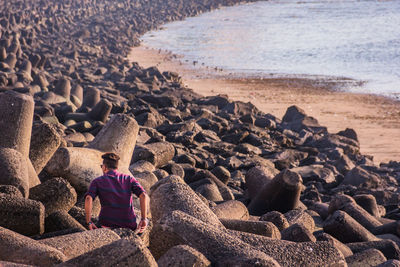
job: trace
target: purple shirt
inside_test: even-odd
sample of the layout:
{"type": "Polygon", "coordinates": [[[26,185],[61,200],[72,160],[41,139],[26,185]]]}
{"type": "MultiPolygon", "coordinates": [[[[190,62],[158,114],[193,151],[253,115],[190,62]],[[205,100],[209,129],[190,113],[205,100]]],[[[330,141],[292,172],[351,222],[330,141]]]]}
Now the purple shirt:
{"type": "Polygon", "coordinates": [[[111,170],[104,175],[94,179],[91,183],[85,196],[90,195],[94,200],[96,196],[99,196],[101,207],[101,211],[99,217],[99,221],[102,226],[109,227],[118,227],[136,229],[137,226],[136,221],[136,217],[133,206],[132,193],[139,197],[141,193],[145,192],[143,188],[134,177],[120,173],[115,170],[111,170]]]}

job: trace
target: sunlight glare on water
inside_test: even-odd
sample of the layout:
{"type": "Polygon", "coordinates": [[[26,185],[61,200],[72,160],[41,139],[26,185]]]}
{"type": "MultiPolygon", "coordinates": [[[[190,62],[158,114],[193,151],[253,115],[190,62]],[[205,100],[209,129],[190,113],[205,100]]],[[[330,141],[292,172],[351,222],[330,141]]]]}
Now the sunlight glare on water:
{"type": "Polygon", "coordinates": [[[320,75],[346,77],[367,82],[363,88],[355,88],[354,91],[390,95],[400,94],[400,1],[396,0],[379,1],[375,0],[351,0],[311,1],[277,0],[273,1],[264,1],[221,9],[179,22],[175,22],[164,25],[162,30],[147,33],[142,38],[144,45],[155,48],[165,49],[184,56],[187,60],[201,62],[208,66],[217,66],[235,73],[259,74],[264,75],[275,74],[288,75],[320,75]]]}

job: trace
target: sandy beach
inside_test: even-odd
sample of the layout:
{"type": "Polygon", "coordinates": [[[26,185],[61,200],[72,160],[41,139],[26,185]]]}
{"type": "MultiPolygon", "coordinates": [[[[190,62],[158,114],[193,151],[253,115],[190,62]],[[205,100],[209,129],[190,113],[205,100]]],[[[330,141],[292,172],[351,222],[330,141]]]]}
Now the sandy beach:
{"type": "Polygon", "coordinates": [[[329,89],[330,85],[325,83],[316,84],[315,81],[305,79],[257,78],[246,79],[238,78],[230,78],[228,74],[210,67],[202,66],[196,66],[183,60],[180,56],[174,55],[169,52],[156,50],[141,46],[132,49],[128,58],[144,67],[156,66],[162,71],[171,71],[178,72],[182,77],[184,82],[188,87],[205,96],[223,94],[229,95],[230,99],[251,102],[264,112],[272,114],[281,119],[287,108],[292,105],[296,105],[318,120],[320,124],[328,127],[329,132],[335,133],[346,128],[352,128],[357,132],[361,147],[361,153],[373,156],[376,164],[392,160],[400,161],[400,103],[384,97],[374,95],[340,92],[329,89]]]}

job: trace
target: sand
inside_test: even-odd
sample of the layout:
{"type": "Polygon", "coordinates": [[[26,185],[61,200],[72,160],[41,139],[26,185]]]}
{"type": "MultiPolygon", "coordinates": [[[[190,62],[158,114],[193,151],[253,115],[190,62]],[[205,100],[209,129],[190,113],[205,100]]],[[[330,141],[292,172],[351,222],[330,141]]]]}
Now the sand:
{"type": "Polygon", "coordinates": [[[194,66],[190,63],[184,61],[181,57],[166,51],[161,51],[141,46],[133,48],[129,56],[130,60],[137,62],[143,67],[157,66],[160,71],[173,71],[179,73],[188,87],[205,96],[224,94],[228,95],[230,99],[253,103],[256,107],[264,112],[269,113],[281,119],[289,106],[295,105],[305,110],[307,114],[317,119],[321,125],[328,127],[329,132],[334,133],[347,128],[352,128],[357,132],[361,148],[361,153],[373,156],[375,164],[392,160],[400,161],[400,102],[377,95],[349,93],[333,90],[329,83],[318,83],[314,80],[306,79],[260,78],[231,78],[230,74],[220,70],[200,65],[194,66]]]}

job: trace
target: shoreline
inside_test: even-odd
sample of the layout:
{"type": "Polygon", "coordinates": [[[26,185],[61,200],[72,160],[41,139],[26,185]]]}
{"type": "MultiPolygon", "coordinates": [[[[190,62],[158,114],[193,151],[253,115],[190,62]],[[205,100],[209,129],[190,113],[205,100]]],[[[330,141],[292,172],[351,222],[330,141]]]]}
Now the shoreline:
{"type": "Polygon", "coordinates": [[[183,60],[181,56],[175,55],[167,51],[141,46],[132,48],[127,58],[145,68],[155,66],[161,71],[173,71],[179,73],[185,85],[201,95],[208,96],[222,94],[227,94],[230,99],[252,103],[263,112],[269,113],[281,119],[289,106],[295,105],[303,109],[309,115],[317,119],[321,125],[327,126],[329,132],[335,133],[348,128],[353,128],[358,135],[362,154],[373,155],[375,163],[394,161],[400,161],[400,103],[387,97],[377,95],[347,92],[335,90],[335,80],[331,83],[321,80],[298,78],[238,78],[224,71],[210,67],[200,65],[195,66],[183,60]]]}

